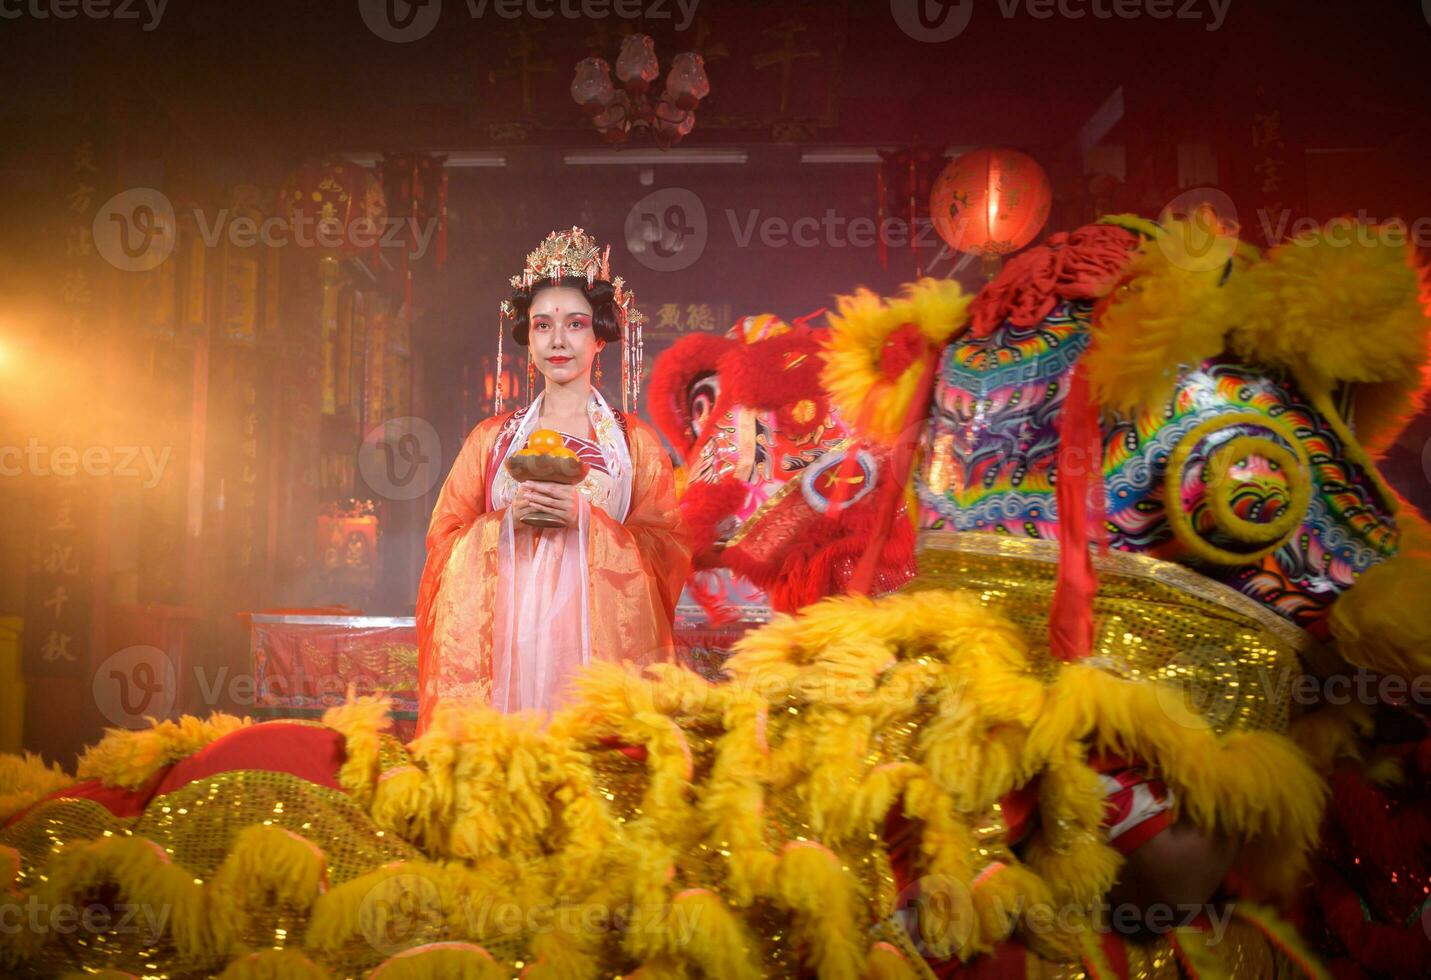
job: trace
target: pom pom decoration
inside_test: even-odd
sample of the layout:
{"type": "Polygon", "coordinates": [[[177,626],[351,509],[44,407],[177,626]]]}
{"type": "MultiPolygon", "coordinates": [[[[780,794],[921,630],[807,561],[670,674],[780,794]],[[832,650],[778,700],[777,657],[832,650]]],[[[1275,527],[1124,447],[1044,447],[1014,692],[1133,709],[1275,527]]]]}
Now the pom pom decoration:
{"type": "Polygon", "coordinates": [[[924,365],[938,356],[939,349],[967,324],[970,298],[956,281],[927,278],[909,286],[902,295],[886,300],[865,289],[838,299],[837,311],[828,315],[831,330],[825,346],[822,380],[836,410],[861,433],[884,445],[893,445],[904,430],[911,405],[915,401],[924,365]]]}
{"type": "Polygon", "coordinates": [[[1411,250],[1388,226],[1363,226],[1342,220],[1287,242],[1272,250],[1265,259],[1228,283],[1228,304],[1237,314],[1229,345],[1238,355],[1257,362],[1289,367],[1312,392],[1330,394],[1338,384],[1355,383],[1352,402],[1358,440],[1374,455],[1388,448],[1425,397],[1429,324],[1419,296],[1420,286],[1411,250]]]}

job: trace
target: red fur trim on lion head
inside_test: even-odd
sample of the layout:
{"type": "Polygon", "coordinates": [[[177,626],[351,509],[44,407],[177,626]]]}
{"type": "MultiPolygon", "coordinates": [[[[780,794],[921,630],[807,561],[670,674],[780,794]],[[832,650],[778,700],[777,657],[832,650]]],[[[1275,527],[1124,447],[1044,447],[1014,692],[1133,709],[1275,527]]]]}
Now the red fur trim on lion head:
{"type": "Polygon", "coordinates": [[[821,330],[793,329],[781,335],[742,346],[725,354],[721,359],[719,369],[722,392],[729,392],[732,403],[760,410],[776,409],[802,399],[814,399],[822,396],[820,376],[824,363],[821,353],[821,330]]]}
{"type": "Polygon", "coordinates": [[[727,477],[715,483],[698,482],[689,484],[679,504],[682,517],[691,535],[693,546],[694,563],[698,567],[709,567],[713,564],[711,550],[718,540],[720,523],[733,515],[745,502],[749,493],[748,487],[733,477],[727,477]]]}
{"type": "Polygon", "coordinates": [[[763,515],[770,526],[747,530],[745,542],[722,552],[721,563],[765,590],[774,610],[791,613],[822,598],[851,591],[863,558],[871,546],[876,550],[875,574],[864,590],[878,594],[896,589],[914,575],[914,532],[901,502],[886,532],[878,531],[883,519],[877,493],[843,509],[838,516],[814,513],[799,494],[790,494],[763,515]]]}

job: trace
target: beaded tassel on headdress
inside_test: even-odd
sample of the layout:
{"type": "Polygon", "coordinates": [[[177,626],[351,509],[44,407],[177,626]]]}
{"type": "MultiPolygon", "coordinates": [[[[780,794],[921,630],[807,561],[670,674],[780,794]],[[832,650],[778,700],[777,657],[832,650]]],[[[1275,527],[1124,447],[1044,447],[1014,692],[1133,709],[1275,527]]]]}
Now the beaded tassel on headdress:
{"type": "MultiPolygon", "coordinates": [[[[593,238],[576,225],[566,231],[552,232],[528,256],[522,273],[509,279],[514,289],[529,290],[535,282],[545,280],[558,281],[568,276],[585,276],[588,286],[598,281],[611,282],[622,348],[622,404],[624,412],[631,412],[639,400],[642,354],[642,315],[636,307],[634,295],[619,277],[611,277],[609,258],[610,246],[599,247],[593,238]]],[[[502,337],[506,322],[516,314],[508,299],[501,306],[498,348],[499,378],[496,390],[494,411],[502,412],[503,393],[500,377],[502,362],[502,337]]]]}
{"type": "Polygon", "coordinates": [[[503,409],[505,365],[503,351],[503,336],[505,332],[506,312],[507,305],[505,302],[499,310],[499,316],[495,387],[494,398],[494,414],[500,415],[503,409]]]}

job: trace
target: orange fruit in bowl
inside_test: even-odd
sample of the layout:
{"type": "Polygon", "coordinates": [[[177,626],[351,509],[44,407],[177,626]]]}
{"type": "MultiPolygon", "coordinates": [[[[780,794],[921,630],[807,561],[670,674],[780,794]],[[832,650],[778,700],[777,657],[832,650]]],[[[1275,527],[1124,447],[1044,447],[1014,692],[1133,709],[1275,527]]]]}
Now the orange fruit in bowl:
{"type": "Polygon", "coordinates": [[[564,443],[560,433],[551,429],[539,429],[532,432],[528,439],[527,448],[535,454],[550,454],[559,449],[563,448],[564,443]]]}

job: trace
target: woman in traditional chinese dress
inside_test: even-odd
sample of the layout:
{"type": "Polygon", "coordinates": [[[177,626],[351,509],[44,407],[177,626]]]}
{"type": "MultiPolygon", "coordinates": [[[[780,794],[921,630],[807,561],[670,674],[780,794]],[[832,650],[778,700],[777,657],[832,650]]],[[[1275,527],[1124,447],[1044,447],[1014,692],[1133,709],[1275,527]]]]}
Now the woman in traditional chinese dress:
{"type": "Polygon", "coordinates": [[[630,413],[639,392],[641,316],[620,277],[610,277],[608,255],[580,228],[549,235],[529,256],[523,273],[511,279],[515,295],[504,304],[500,329],[529,350],[529,370],[541,373],[545,389],[526,407],[503,414],[499,387],[495,413],[470,432],[440,493],[427,534],[427,557],[418,596],[420,730],[426,727],[439,700],[489,704],[501,711],[550,710],[559,705],[574,672],[593,659],[644,664],[669,659],[674,606],[688,571],[691,550],[677,510],[671,465],[654,431],[630,413]],[[517,482],[504,464],[526,446],[532,433],[545,429],[560,432],[562,443],[587,465],[587,474],[576,486],[542,481],[517,482]],[[623,411],[612,409],[591,380],[592,369],[606,343],[621,341],[623,411]],[[562,526],[540,529],[522,521],[535,512],[557,516],[562,526]]]}

